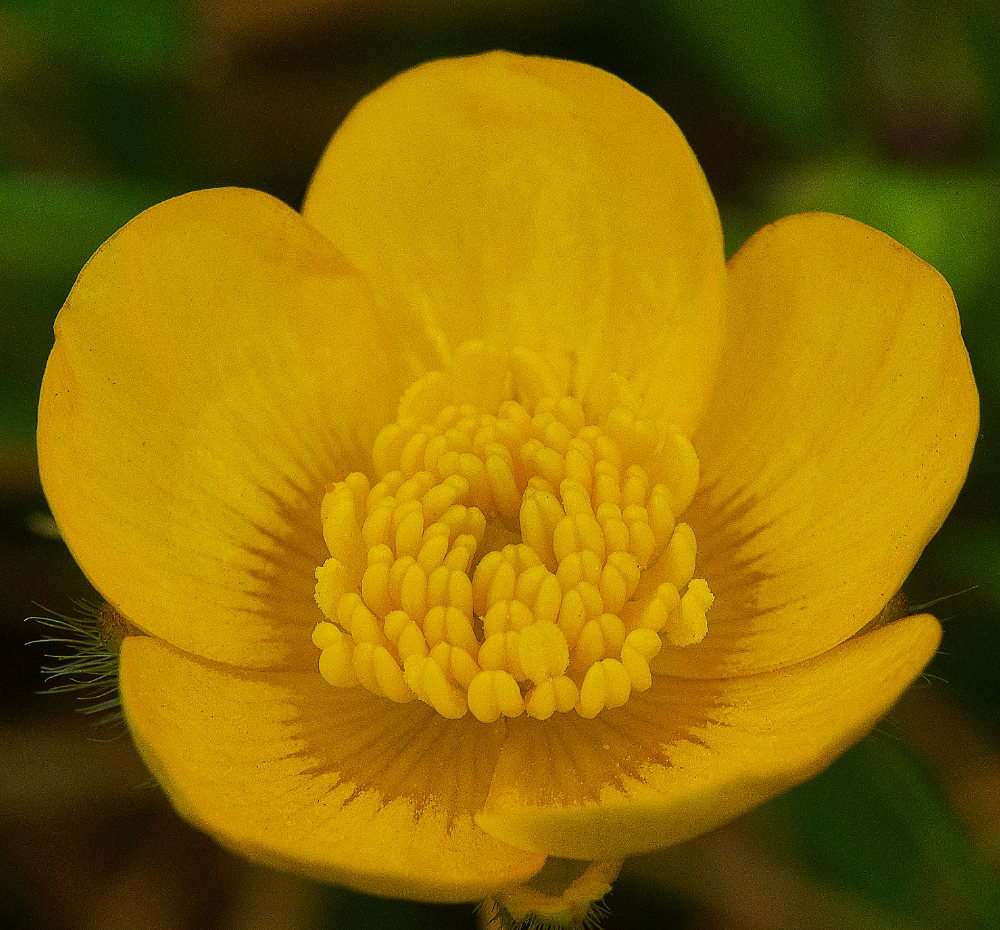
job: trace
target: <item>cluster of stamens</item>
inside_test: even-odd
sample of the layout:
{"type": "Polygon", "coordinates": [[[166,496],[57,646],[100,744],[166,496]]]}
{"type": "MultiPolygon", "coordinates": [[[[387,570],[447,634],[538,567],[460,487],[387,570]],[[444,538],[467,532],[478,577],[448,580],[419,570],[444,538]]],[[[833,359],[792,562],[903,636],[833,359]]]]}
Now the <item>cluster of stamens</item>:
{"type": "MultiPolygon", "coordinates": [[[[470,713],[484,723],[525,713],[540,720],[570,709],[589,719],[652,686],[650,663],[666,640],[678,646],[699,642],[707,632],[706,612],[714,599],[705,581],[695,578],[695,538],[690,526],[676,521],[698,487],[698,461],[688,439],[677,429],[662,429],[619,405],[595,425],[575,398],[542,396],[528,406],[512,398],[487,411],[472,403],[445,403],[424,423],[405,413],[380,433],[372,454],[378,479],[373,485],[363,473],[352,473],[329,489],[322,506],[323,533],[331,556],[317,571],[316,599],[326,618],[313,632],[322,677],[336,687],[361,687],[397,702],[421,700],[449,719],[470,713]]],[[[407,408],[428,408],[428,398],[440,396],[443,376],[435,372],[409,390],[407,408]]]]}

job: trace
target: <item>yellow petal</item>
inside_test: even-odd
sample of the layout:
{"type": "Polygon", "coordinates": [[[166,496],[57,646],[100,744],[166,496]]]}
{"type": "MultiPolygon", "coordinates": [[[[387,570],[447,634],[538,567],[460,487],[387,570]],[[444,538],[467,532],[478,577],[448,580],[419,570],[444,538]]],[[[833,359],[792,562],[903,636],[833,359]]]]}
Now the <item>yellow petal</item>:
{"type": "Polygon", "coordinates": [[[697,575],[706,579],[717,597],[708,617],[709,633],[699,646],[664,649],[657,661],[673,674],[714,676],[777,667],[821,653],[862,628],[901,587],[916,560],[949,511],[964,480],[978,429],[978,400],[951,290],[936,271],[885,235],[843,217],[811,213],[787,218],[758,232],[730,262],[731,336],[713,403],[695,443],[703,468],[702,489],[685,518],[694,527],[699,546],[697,575]]]}
{"type": "Polygon", "coordinates": [[[629,378],[647,410],[691,432],[706,400],[717,357],[723,316],[722,240],[715,205],[696,160],[674,122],[647,97],[605,72],[577,63],[494,53],[475,57],[434,62],[404,73],[363,100],[335,135],[312,182],[303,211],[365,274],[385,311],[401,321],[418,369],[435,368],[464,340],[480,339],[501,347],[525,346],[548,358],[570,392],[601,407],[602,380],[611,371],[629,378]]]}
{"type": "Polygon", "coordinates": [[[476,820],[483,829],[505,842],[562,857],[586,859],[620,858],[683,841],[723,823],[817,773],[876,723],[930,659],[939,643],[940,625],[929,615],[912,616],[852,639],[825,655],[791,667],[759,675],[716,680],[657,677],[649,691],[633,696],[624,708],[607,711],[591,722],[564,716],[558,723],[517,719],[501,755],[486,808],[476,820]]]}
{"type": "Polygon", "coordinates": [[[325,483],[367,464],[373,436],[395,414],[398,366],[366,285],[327,241],[284,204],[258,192],[225,188],[178,197],[143,213],[108,241],[83,270],[56,323],[56,341],[41,390],[38,443],[43,485],[65,538],[91,582],[134,624],[186,650],[220,660],[258,665],[290,659],[289,630],[302,643],[302,661],[315,661],[308,637],[319,616],[313,600],[314,568],[325,559],[318,509],[325,483]]]}
{"type": "Polygon", "coordinates": [[[403,705],[374,698],[363,689],[333,690],[316,673],[242,673],[186,656],[149,637],[128,637],[121,651],[121,684],[124,712],[142,755],[182,815],[242,855],[265,864],[382,895],[444,901],[474,900],[527,880],[542,868],[545,856],[515,849],[483,833],[471,819],[485,795],[503,727],[446,721],[420,702],[403,705]]]}

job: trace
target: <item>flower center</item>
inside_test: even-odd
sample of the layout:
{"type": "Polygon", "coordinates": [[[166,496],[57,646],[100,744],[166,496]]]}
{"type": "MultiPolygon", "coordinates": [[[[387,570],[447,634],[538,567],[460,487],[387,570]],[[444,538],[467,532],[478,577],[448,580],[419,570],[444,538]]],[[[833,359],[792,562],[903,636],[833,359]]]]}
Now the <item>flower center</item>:
{"type": "Polygon", "coordinates": [[[714,599],[704,579],[694,579],[696,544],[692,528],[677,521],[698,488],[697,454],[682,431],[634,416],[624,383],[611,386],[621,401],[592,419],[576,398],[558,392],[555,375],[540,359],[520,350],[508,356],[476,342],[461,346],[449,372],[426,374],[404,394],[397,421],[381,431],[373,448],[376,482],[358,471],[331,486],[322,503],[323,534],[331,556],[317,571],[316,601],[326,618],[313,631],[321,675],[334,687],[359,687],[398,702],[421,700],[449,719],[471,713],[483,723],[524,714],[541,719],[574,710],[586,719],[626,703],[632,693],[651,687],[650,663],[666,640],[679,647],[701,641],[707,633],[706,612],[714,599]]]}

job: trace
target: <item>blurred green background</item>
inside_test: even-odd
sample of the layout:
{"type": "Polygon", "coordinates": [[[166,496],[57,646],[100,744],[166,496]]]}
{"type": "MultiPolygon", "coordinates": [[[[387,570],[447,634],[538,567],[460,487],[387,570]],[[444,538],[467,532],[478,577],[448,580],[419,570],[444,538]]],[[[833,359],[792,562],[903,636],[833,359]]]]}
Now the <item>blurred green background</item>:
{"type": "Polygon", "coordinates": [[[677,120],[701,161],[719,202],[730,252],[758,226],[785,213],[819,209],[847,214],[882,229],[940,269],[955,289],[982,398],[983,429],[969,481],[948,523],[926,552],[905,590],[915,604],[946,597],[935,609],[945,620],[945,645],[926,675],[872,736],[815,780],[714,834],[631,864],[611,897],[611,928],[1000,928],[1000,531],[996,471],[1000,447],[1000,337],[995,300],[1000,278],[1000,7],[995,0],[432,0],[146,0],[23,0],[0,3],[0,691],[0,926],[41,930],[72,928],[472,928],[474,909],[380,901],[246,865],[185,825],[153,787],[120,727],[94,730],[68,697],[39,696],[46,647],[24,644],[46,632],[27,615],[73,611],[74,600],[92,595],[55,532],[38,484],[33,445],[36,400],[54,318],[78,271],[100,243],[141,209],[174,194],[207,186],[242,185],[267,190],[297,207],[326,140],[359,97],[408,66],[433,58],[498,48],[578,59],[609,69],[655,98],[677,120]]]}

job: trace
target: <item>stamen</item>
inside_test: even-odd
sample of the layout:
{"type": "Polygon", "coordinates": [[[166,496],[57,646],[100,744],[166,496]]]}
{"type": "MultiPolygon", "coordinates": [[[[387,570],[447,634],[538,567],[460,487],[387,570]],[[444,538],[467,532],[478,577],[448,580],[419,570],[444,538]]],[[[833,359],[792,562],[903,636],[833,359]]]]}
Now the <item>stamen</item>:
{"type": "Polygon", "coordinates": [[[522,349],[508,355],[479,342],[459,347],[450,372],[426,374],[403,394],[397,421],[383,429],[373,444],[374,480],[357,472],[330,486],[321,507],[323,535],[332,556],[317,570],[316,600],[325,617],[313,632],[321,676],[334,687],[361,687],[397,703],[420,700],[451,720],[470,712],[485,724],[524,713],[541,720],[574,710],[586,719],[627,702],[631,694],[652,687],[651,663],[665,640],[676,646],[692,646],[706,637],[713,596],[705,580],[695,577],[698,550],[691,526],[678,520],[698,488],[698,458],[683,432],[639,416],[627,384],[616,380],[608,390],[613,403],[593,420],[577,398],[562,394],[558,377],[541,359],[522,349]]]}

